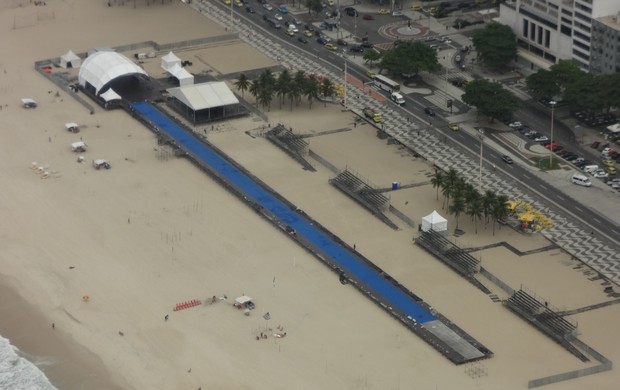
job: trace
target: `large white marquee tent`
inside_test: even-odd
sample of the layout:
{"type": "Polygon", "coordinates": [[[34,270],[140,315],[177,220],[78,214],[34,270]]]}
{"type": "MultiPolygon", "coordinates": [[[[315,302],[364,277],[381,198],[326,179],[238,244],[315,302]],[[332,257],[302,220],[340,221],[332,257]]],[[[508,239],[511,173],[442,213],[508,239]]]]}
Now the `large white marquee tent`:
{"type": "Polygon", "coordinates": [[[124,56],[118,53],[110,51],[97,51],[88,56],[81,66],[78,76],[78,81],[81,86],[85,87],[87,83],[93,86],[97,95],[102,88],[111,81],[119,77],[131,75],[143,75],[149,77],[143,69],[124,56]]]}

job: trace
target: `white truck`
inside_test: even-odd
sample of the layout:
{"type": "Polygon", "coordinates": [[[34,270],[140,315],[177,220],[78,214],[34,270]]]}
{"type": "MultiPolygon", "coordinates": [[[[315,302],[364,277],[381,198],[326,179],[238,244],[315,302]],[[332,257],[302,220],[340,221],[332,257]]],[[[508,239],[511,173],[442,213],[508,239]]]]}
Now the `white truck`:
{"type": "Polygon", "coordinates": [[[402,95],[396,92],[393,92],[391,95],[391,99],[392,101],[400,106],[404,105],[405,103],[405,101],[402,95]]]}

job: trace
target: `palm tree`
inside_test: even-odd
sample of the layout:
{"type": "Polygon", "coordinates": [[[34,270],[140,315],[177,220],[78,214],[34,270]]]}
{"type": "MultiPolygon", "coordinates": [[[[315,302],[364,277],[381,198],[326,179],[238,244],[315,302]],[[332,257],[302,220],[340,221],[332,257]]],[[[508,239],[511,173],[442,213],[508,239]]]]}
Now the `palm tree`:
{"type": "Polygon", "coordinates": [[[471,217],[474,222],[475,226],[475,232],[477,235],[477,221],[482,217],[483,209],[482,199],[479,194],[475,191],[476,195],[471,201],[467,203],[467,208],[466,213],[471,217]]]}
{"type": "Polygon", "coordinates": [[[436,195],[436,200],[438,200],[438,196],[440,187],[442,187],[443,182],[445,178],[443,172],[437,169],[435,170],[435,174],[431,179],[431,183],[433,186],[433,188],[437,188],[436,195]]]}
{"type": "MultiPolygon", "coordinates": [[[[450,202],[450,197],[454,195],[455,186],[459,178],[458,173],[454,168],[450,168],[446,174],[442,183],[442,193],[444,196],[445,205],[449,208],[450,202]]],[[[441,208],[444,208],[443,204],[441,208]]]]}
{"type": "Polygon", "coordinates": [[[485,219],[485,223],[488,223],[488,219],[492,212],[492,208],[496,201],[496,196],[495,192],[488,190],[487,190],[482,198],[483,210],[484,217],[485,219]]]}
{"type": "Polygon", "coordinates": [[[285,95],[289,92],[291,81],[291,76],[288,70],[284,69],[280,74],[276,82],[275,86],[275,90],[280,102],[280,109],[284,100],[285,95]]]}
{"type": "Polygon", "coordinates": [[[326,108],[326,104],[327,98],[331,98],[335,95],[336,91],[335,85],[328,78],[324,78],[322,83],[320,87],[321,94],[323,95],[324,99],[324,105],[326,108]]]}
{"type": "Polygon", "coordinates": [[[306,81],[304,91],[309,103],[309,107],[311,110],[313,100],[318,98],[319,91],[320,85],[318,81],[314,75],[311,75],[306,81]]]}
{"type": "Polygon", "coordinates": [[[460,215],[460,214],[464,212],[466,208],[466,205],[463,196],[458,195],[455,195],[453,199],[453,204],[449,206],[449,212],[455,215],[456,221],[456,229],[458,229],[458,219],[460,215]]]}
{"type": "Polygon", "coordinates": [[[242,92],[242,97],[244,97],[244,92],[249,89],[250,85],[250,80],[248,80],[246,76],[242,73],[234,84],[238,90],[242,92]]]}
{"type": "Polygon", "coordinates": [[[261,90],[260,81],[257,79],[251,82],[249,87],[248,89],[251,95],[255,98],[256,105],[258,108],[258,94],[259,96],[261,90]]]}
{"type": "Polygon", "coordinates": [[[263,86],[262,86],[258,96],[258,100],[261,104],[264,107],[262,108],[267,107],[267,111],[270,111],[270,105],[273,99],[274,90],[273,86],[267,85],[263,86]]]}
{"type": "Polygon", "coordinates": [[[289,96],[291,103],[291,112],[292,110],[292,105],[294,101],[298,105],[301,100],[301,96],[303,95],[306,82],[306,77],[304,71],[298,70],[295,74],[293,78],[289,92],[289,96]]]}
{"type": "Polygon", "coordinates": [[[494,204],[493,204],[491,213],[493,220],[493,236],[495,231],[495,222],[499,219],[503,218],[506,214],[506,204],[508,201],[508,197],[503,195],[498,195],[494,204]]]}

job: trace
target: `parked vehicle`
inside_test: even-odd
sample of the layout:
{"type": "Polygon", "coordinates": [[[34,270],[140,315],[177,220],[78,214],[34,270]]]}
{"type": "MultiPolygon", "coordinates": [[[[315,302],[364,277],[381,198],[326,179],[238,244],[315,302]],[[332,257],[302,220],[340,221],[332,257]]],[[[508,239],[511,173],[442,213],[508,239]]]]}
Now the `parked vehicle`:
{"type": "Polygon", "coordinates": [[[365,117],[371,119],[373,122],[378,123],[382,122],[382,114],[377,112],[371,108],[370,107],[366,107],[363,109],[363,113],[365,117]]]}
{"type": "Polygon", "coordinates": [[[547,138],[549,137],[544,136],[541,136],[534,138],[535,143],[536,142],[541,142],[550,140],[547,138]]]}
{"type": "Polygon", "coordinates": [[[508,164],[513,164],[513,159],[510,157],[506,155],[504,155],[501,157],[502,161],[503,161],[508,164]]]}
{"type": "Polygon", "coordinates": [[[435,115],[435,113],[431,108],[427,107],[424,110],[425,114],[427,114],[429,116],[434,117],[435,115]]]}

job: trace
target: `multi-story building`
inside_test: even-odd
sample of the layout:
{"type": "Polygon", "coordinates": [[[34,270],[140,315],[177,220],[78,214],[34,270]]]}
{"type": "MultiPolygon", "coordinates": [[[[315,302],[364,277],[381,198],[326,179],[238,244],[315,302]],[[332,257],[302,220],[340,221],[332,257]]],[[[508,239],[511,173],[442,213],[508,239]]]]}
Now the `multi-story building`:
{"type": "Polygon", "coordinates": [[[579,62],[584,70],[590,70],[592,42],[592,25],[594,19],[616,14],[620,11],[620,0],[509,0],[500,6],[500,23],[511,26],[518,40],[520,61],[528,64],[531,69],[547,68],[560,60],[573,59],[579,62]]]}
{"type": "Polygon", "coordinates": [[[593,20],[592,25],[591,53],[590,60],[590,72],[595,75],[602,74],[606,74],[620,72],[620,13],[611,16],[607,16],[593,20]]]}

